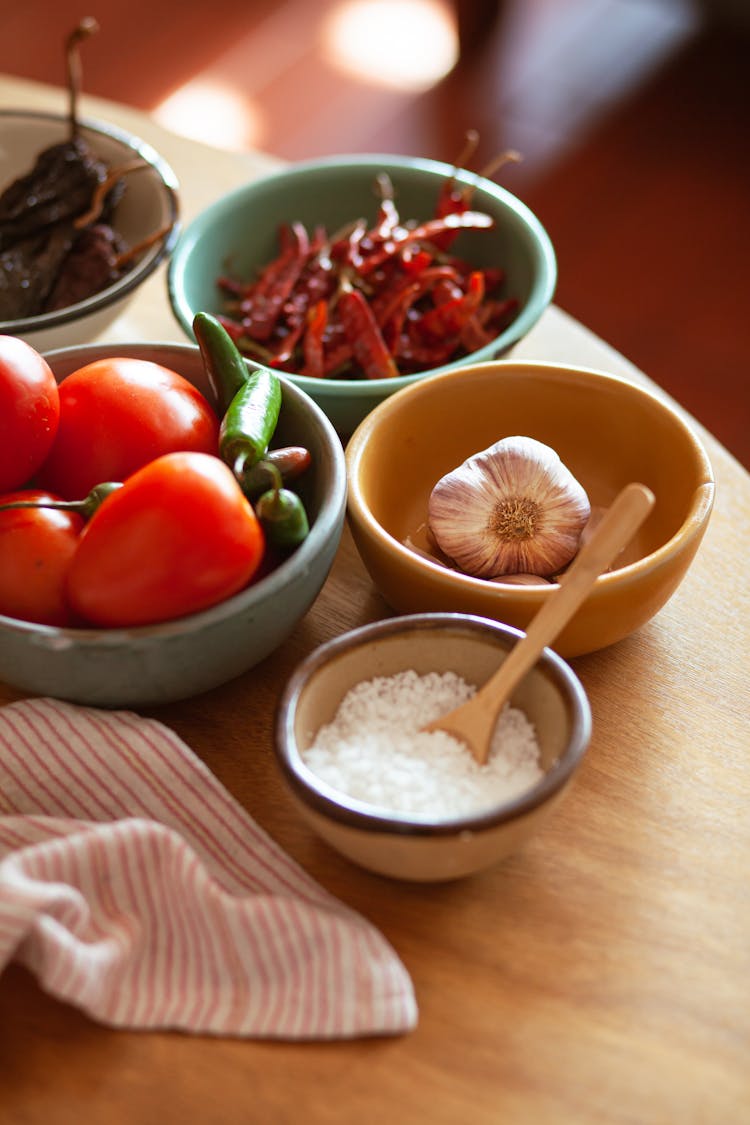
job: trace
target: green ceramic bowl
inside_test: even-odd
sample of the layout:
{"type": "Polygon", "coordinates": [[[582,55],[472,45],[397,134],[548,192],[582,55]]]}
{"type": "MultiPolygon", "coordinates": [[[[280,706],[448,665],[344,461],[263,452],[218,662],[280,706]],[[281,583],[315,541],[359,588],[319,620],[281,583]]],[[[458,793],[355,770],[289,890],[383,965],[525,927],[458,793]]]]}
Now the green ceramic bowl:
{"type": "MultiPolygon", "coordinates": [[[[454,170],[445,163],[386,155],[343,156],[297,164],[261,180],[251,182],[214,201],[186,228],[172,256],[168,273],[169,295],[174,315],[191,341],[193,316],[197,311],[221,312],[223,302],[215,280],[224,273],[250,278],[278,253],[278,227],[285,222],[300,220],[309,230],[322,223],[331,234],[359,217],[374,218],[377,206],[374,189],[377,173],[387,172],[394,186],[396,203],[402,220],[432,217],[439,189],[454,170]]],[[[477,266],[501,266],[506,272],[505,294],[519,298],[520,310],[514,321],[487,346],[449,364],[418,374],[380,380],[321,380],[293,373],[288,377],[317,401],[341,435],[349,435],[370,410],[397,390],[437,371],[502,355],[528,332],[551,302],[556,282],[556,259],[550,239],[535,215],[515,196],[491,181],[462,171],[457,180],[474,186],[473,209],[489,213],[496,221],[493,230],[464,232],[451,249],[477,266]]]]}

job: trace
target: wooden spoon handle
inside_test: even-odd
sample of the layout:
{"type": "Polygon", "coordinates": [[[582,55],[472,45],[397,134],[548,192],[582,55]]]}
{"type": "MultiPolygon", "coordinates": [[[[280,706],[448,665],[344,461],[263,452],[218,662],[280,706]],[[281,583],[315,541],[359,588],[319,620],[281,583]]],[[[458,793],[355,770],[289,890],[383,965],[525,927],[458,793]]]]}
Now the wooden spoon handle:
{"type": "Polygon", "coordinates": [[[493,677],[477,692],[477,696],[493,702],[502,696],[507,697],[537,660],[543,648],[554,640],[587,596],[599,575],[604,572],[631,538],[653,507],[655,500],[653,493],[642,484],[631,483],[621,491],[606,512],[591,538],[582,547],[557,588],[531,620],[524,638],[517,643],[493,677]]]}

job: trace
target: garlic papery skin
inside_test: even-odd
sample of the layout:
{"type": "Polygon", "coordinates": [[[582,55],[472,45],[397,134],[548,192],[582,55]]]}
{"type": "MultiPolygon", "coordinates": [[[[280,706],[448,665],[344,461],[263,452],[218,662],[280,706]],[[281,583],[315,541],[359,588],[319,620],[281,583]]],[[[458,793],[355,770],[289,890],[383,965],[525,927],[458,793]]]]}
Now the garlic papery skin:
{"type": "Polygon", "coordinates": [[[532,574],[547,578],[557,573],[572,560],[579,548],[580,535],[591,514],[587,493],[552,448],[535,439],[522,436],[505,437],[487,449],[472,456],[437,482],[429,498],[428,517],[430,530],[441,550],[465,573],[482,578],[494,578],[506,574],[532,574]]]}

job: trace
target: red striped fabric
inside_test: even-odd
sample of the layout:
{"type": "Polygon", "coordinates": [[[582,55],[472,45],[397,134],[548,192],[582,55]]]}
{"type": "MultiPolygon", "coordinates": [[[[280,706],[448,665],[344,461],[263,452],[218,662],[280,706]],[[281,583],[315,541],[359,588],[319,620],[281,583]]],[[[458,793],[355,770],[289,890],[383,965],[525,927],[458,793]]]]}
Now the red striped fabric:
{"type": "Polygon", "coordinates": [[[85,708],[49,699],[33,699],[0,708],[0,970],[13,959],[29,967],[45,990],[111,1027],[171,1028],[204,1033],[292,1039],[325,1039],[406,1032],[415,1026],[417,1015],[411,979],[393,949],[370,923],[327,893],[275,844],[171,729],[130,712],[85,708]]]}

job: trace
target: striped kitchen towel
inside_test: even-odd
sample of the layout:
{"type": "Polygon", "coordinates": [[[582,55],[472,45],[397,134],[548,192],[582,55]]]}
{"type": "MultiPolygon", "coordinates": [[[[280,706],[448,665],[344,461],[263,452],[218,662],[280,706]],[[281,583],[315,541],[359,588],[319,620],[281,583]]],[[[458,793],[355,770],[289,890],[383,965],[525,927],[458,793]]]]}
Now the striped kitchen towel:
{"type": "Polygon", "coordinates": [[[137,1029],[170,1028],[203,1033],[301,1040],[402,1033],[413,1028],[417,1017],[411,980],[394,950],[370,923],[324,891],[267,836],[175,733],[160,723],[125,711],[104,711],[41,698],[0,707],[0,970],[13,959],[31,969],[44,989],[107,1025],[137,1029]]]}

